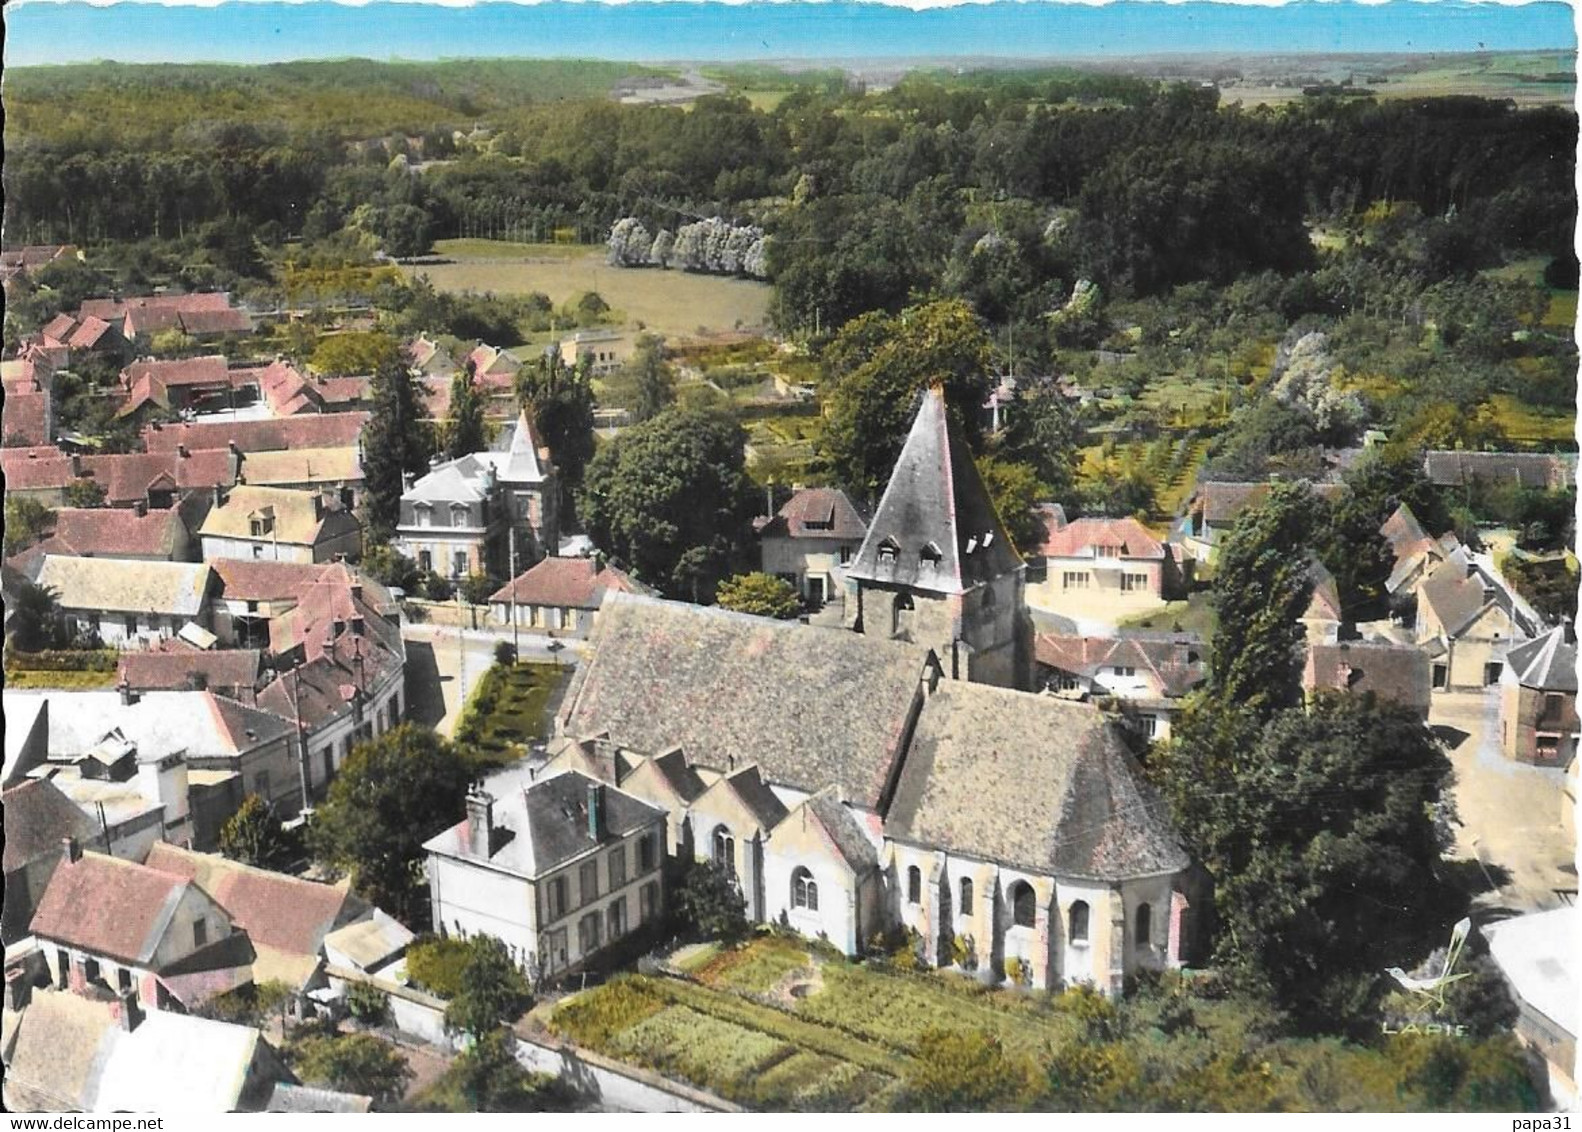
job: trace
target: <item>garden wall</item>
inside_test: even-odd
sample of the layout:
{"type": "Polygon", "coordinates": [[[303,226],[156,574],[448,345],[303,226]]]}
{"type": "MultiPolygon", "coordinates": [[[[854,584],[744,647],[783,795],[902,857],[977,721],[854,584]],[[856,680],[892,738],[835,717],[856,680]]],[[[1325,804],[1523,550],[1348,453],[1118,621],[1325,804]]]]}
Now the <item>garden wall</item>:
{"type": "Polygon", "coordinates": [[[499,628],[490,621],[490,607],[486,605],[459,604],[454,600],[443,602],[436,602],[408,597],[403,602],[407,616],[413,623],[453,626],[460,625],[469,629],[499,628]]]}

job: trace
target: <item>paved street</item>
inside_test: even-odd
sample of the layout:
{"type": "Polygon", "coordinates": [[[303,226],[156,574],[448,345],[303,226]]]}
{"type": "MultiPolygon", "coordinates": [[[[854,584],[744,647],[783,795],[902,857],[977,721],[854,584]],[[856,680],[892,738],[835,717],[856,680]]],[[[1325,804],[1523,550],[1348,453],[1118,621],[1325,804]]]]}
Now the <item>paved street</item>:
{"type": "Polygon", "coordinates": [[[1480,895],[1478,904],[1520,912],[1552,908],[1560,903],[1559,891],[1576,892],[1575,847],[1561,833],[1559,818],[1563,772],[1557,769],[1532,767],[1506,759],[1499,750],[1499,712],[1497,688],[1481,693],[1435,693],[1429,722],[1446,741],[1456,775],[1454,793],[1460,825],[1456,832],[1456,854],[1483,863],[1498,890],[1480,895]]]}
{"type": "MultiPolygon", "coordinates": [[[[495,648],[500,641],[512,641],[510,629],[470,630],[461,631],[451,626],[406,623],[401,627],[408,654],[407,685],[411,719],[433,727],[445,736],[451,736],[462,705],[483,673],[493,664],[495,648]]],[[[557,640],[524,632],[518,637],[519,657],[525,660],[574,665],[582,654],[584,643],[576,640],[557,640]]]]}

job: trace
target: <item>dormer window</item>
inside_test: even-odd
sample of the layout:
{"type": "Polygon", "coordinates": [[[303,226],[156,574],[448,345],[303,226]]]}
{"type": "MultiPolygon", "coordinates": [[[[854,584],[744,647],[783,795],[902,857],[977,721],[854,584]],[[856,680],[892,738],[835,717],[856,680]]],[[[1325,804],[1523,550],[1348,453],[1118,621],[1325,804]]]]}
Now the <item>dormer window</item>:
{"type": "Polygon", "coordinates": [[[253,538],[269,536],[274,531],[274,515],[271,507],[258,511],[253,512],[249,515],[250,531],[253,538]]]}
{"type": "Polygon", "coordinates": [[[919,549],[919,559],[921,563],[937,568],[942,558],[942,553],[938,545],[931,541],[919,549]]]}
{"type": "Polygon", "coordinates": [[[1113,545],[1097,545],[1095,548],[1096,556],[1102,558],[1110,558],[1119,557],[1122,551],[1121,547],[1113,545]]]}
{"type": "Polygon", "coordinates": [[[878,560],[881,565],[893,566],[898,558],[899,546],[893,539],[887,538],[880,542],[878,549],[878,560]]]}

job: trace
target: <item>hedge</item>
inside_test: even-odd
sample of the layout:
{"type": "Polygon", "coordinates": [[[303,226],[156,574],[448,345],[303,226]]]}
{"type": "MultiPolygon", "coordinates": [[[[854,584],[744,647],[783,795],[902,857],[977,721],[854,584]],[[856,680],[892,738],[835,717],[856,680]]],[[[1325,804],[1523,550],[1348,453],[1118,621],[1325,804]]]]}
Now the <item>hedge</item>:
{"type": "Polygon", "coordinates": [[[117,672],[119,661],[119,652],[113,649],[91,650],[62,650],[30,652],[14,651],[7,658],[9,667],[24,671],[85,672],[117,672]]]}

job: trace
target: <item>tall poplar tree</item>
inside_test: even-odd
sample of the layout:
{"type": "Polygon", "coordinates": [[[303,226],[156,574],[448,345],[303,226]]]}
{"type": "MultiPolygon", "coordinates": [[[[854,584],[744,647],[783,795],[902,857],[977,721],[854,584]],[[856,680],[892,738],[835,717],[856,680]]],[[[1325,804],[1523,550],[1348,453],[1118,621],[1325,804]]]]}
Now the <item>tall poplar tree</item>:
{"type": "Polygon", "coordinates": [[[468,359],[464,368],[456,373],[452,379],[450,402],[446,431],[446,452],[453,459],[484,450],[485,443],[484,406],[477,387],[474,363],[468,359]]]}
{"type": "Polygon", "coordinates": [[[414,378],[403,360],[393,359],[382,363],[374,373],[371,386],[372,412],[362,436],[365,512],[372,543],[386,542],[397,526],[404,471],[419,474],[426,469],[429,456],[429,431],[425,425],[414,378]]]}

